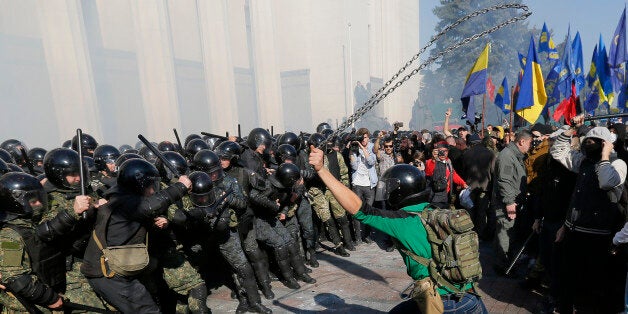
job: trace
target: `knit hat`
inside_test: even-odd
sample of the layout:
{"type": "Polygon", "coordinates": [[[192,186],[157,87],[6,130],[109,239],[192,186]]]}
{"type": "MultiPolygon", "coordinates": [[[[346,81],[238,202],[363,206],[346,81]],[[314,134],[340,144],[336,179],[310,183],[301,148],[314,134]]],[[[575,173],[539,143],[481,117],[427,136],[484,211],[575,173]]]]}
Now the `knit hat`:
{"type": "Polygon", "coordinates": [[[448,150],[449,146],[446,141],[439,141],[441,142],[437,142],[434,146],[434,149],[443,148],[447,148],[448,150]]]}
{"type": "Polygon", "coordinates": [[[610,131],[605,127],[594,127],[586,133],[585,137],[584,137],[583,141],[587,139],[588,138],[594,138],[603,139],[601,140],[607,141],[611,143],[613,142],[610,131]]]}
{"type": "Polygon", "coordinates": [[[539,123],[537,123],[533,125],[530,131],[532,132],[537,131],[542,135],[552,134],[552,130],[551,126],[539,123]]]}

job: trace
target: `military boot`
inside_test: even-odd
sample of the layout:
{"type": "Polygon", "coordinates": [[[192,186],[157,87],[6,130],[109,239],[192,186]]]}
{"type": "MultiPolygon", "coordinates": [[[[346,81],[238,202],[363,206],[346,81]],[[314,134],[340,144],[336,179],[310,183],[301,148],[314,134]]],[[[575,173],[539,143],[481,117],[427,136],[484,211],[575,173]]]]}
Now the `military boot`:
{"type": "Polygon", "coordinates": [[[316,282],[316,280],[310,277],[307,273],[306,268],[301,257],[298,253],[298,250],[295,245],[290,245],[289,243],[288,248],[290,259],[290,263],[293,267],[296,278],[304,282],[312,284],[316,282]]]}
{"type": "Polygon", "coordinates": [[[316,257],[316,251],[314,248],[310,248],[307,250],[308,260],[308,265],[315,268],[319,267],[319,264],[316,257]]]}
{"type": "Polygon", "coordinates": [[[248,307],[249,311],[253,312],[262,313],[270,313],[268,308],[264,307],[261,303],[261,298],[258,291],[255,276],[252,268],[248,266],[248,263],[243,265],[240,269],[236,269],[236,273],[238,274],[238,280],[241,286],[245,293],[246,297],[248,301],[248,307]]]}
{"type": "Polygon", "coordinates": [[[338,223],[341,227],[342,237],[344,246],[347,250],[351,251],[355,251],[356,249],[354,244],[351,238],[351,234],[349,222],[346,216],[346,215],[337,219],[338,223]]]}
{"type": "Polygon", "coordinates": [[[273,311],[266,307],[261,303],[261,299],[259,294],[257,293],[252,294],[254,293],[248,294],[247,292],[248,300],[248,310],[249,312],[258,313],[273,313],[271,312],[273,311]]]}
{"type": "Polygon", "coordinates": [[[300,289],[300,286],[294,277],[292,269],[290,265],[290,255],[288,249],[289,245],[286,246],[278,247],[274,249],[276,256],[278,266],[282,274],[283,279],[281,281],[285,286],[291,289],[300,289]]]}
{"type": "Polygon", "coordinates": [[[202,284],[190,290],[188,297],[188,307],[191,313],[206,314],[211,312],[206,303],[208,294],[205,284],[202,284]]]}
{"type": "Polygon", "coordinates": [[[326,229],[328,230],[331,240],[331,241],[334,245],[335,246],[333,252],[337,255],[345,257],[349,257],[350,255],[344,248],[342,245],[342,242],[337,228],[334,219],[330,219],[325,222],[326,229]]]}
{"type": "Polygon", "coordinates": [[[268,273],[268,269],[263,261],[256,260],[250,264],[252,265],[257,281],[265,298],[270,300],[276,298],[272,290],[270,285],[271,281],[268,273]]]}

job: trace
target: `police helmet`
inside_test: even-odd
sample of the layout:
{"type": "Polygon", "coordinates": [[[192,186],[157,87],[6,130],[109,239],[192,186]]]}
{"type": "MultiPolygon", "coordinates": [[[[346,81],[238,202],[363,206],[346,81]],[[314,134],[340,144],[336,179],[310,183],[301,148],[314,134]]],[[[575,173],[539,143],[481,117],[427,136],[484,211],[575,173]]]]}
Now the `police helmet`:
{"type": "Polygon", "coordinates": [[[224,176],[224,172],[221,165],[219,156],[210,150],[206,149],[198,152],[193,156],[192,164],[195,170],[205,172],[209,174],[211,179],[215,182],[221,180],[224,176]]]}
{"type": "Polygon", "coordinates": [[[110,172],[106,164],[115,164],[115,160],[122,155],[118,149],[111,145],[104,144],[97,147],[94,151],[93,158],[94,158],[95,166],[98,171],[105,171],[110,172]]]}
{"type": "Polygon", "coordinates": [[[47,195],[44,190],[38,179],[26,173],[12,172],[0,176],[0,221],[6,222],[18,218],[30,218],[34,213],[38,213],[47,208],[47,195]]]}
{"type": "Polygon", "coordinates": [[[228,159],[233,163],[239,158],[242,148],[238,143],[231,141],[224,141],[217,146],[214,151],[222,159],[228,159]]]}
{"type": "Polygon", "coordinates": [[[285,163],[287,159],[288,160],[295,161],[297,156],[297,152],[296,150],[292,145],[288,144],[280,144],[275,152],[275,156],[277,160],[278,163],[285,163]]]}
{"type": "Polygon", "coordinates": [[[160,181],[160,177],[158,171],[154,165],[143,159],[129,159],[122,163],[120,167],[117,179],[117,183],[120,188],[126,191],[142,195],[144,195],[146,189],[153,186],[154,192],[159,191],[160,181]]]}
{"type": "MultiPolygon", "coordinates": [[[[186,159],[178,153],[173,151],[167,151],[162,153],[165,159],[177,170],[180,175],[184,175],[187,174],[189,168],[186,159]]],[[[155,163],[155,167],[156,167],[162,179],[166,181],[171,181],[174,177],[174,175],[169,169],[162,161],[163,160],[159,159],[155,163]]]]}
{"type": "MultiPolygon", "coordinates": [[[[81,161],[77,152],[73,150],[65,148],[56,148],[47,153],[44,159],[44,171],[49,182],[59,189],[70,190],[76,190],[80,189],[80,183],[74,184],[67,181],[66,176],[75,175],[79,175],[79,164],[81,161]]],[[[80,178],[84,182],[83,180],[88,178],[80,178]]]]}
{"type": "Polygon", "coordinates": [[[269,148],[272,142],[272,138],[268,131],[264,129],[260,128],[254,128],[249,134],[247,140],[247,144],[250,149],[255,150],[262,144],[269,148]]]}
{"type": "Polygon", "coordinates": [[[208,174],[202,171],[195,171],[189,174],[189,178],[192,183],[192,188],[190,192],[190,199],[194,206],[201,207],[208,207],[212,205],[215,201],[215,195],[212,190],[213,188],[213,182],[208,174]]]}

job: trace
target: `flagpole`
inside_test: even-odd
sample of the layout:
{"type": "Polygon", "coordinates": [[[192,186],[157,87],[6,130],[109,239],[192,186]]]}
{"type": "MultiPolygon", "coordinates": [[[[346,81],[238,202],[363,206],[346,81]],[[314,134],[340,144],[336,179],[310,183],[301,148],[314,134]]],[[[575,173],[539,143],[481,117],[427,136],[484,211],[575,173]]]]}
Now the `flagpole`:
{"type": "Polygon", "coordinates": [[[481,136],[484,137],[485,121],[485,106],[486,94],[487,93],[483,94],[483,98],[482,113],[482,127],[481,136]]]}
{"type": "Polygon", "coordinates": [[[513,118],[513,114],[514,106],[513,107],[514,101],[514,86],[512,86],[511,88],[510,95],[511,93],[510,106],[510,128],[511,132],[514,132],[513,118]]]}

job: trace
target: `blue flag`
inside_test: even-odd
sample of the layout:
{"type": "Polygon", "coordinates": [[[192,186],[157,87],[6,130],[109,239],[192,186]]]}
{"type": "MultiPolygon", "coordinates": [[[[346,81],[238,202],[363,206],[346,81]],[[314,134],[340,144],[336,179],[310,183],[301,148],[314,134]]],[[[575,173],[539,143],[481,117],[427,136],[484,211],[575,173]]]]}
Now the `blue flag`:
{"type": "Polygon", "coordinates": [[[559,60],[558,52],[549,32],[545,23],[544,24],[540,35],[538,52],[548,52],[548,60],[559,60]]]}
{"type": "Polygon", "coordinates": [[[559,78],[559,74],[561,69],[561,64],[560,60],[556,60],[553,66],[547,76],[545,82],[545,86],[548,97],[546,107],[550,107],[555,105],[559,103],[561,99],[560,96],[560,90],[557,86],[559,78]]]}
{"type": "Polygon", "coordinates": [[[526,58],[525,56],[518,52],[518,57],[520,64],[521,70],[523,70],[525,68],[526,58]]]}
{"type": "Polygon", "coordinates": [[[597,75],[596,63],[598,59],[598,51],[597,53],[598,46],[596,45],[593,52],[591,62],[590,69],[588,73],[586,78],[587,84],[588,87],[591,88],[596,79],[597,75]]]}
{"type": "Polygon", "coordinates": [[[571,95],[571,83],[573,79],[573,72],[572,49],[571,47],[572,45],[570,34],[570,29],[569,27],[563,53],[561,63],[558,82],[558,88],[560,92],[565,98],[569,98],[571,95]]]}
{"type": "Polygon", "coordinates": [[[510,96],[507,79],[505,76],[504,78],[501,85],[498,90],[497,94],[494,101],[495,105],[501,109],[504,114],[509,114],[510,112],[511,107],[510,96]]]}
{"type": "Polygon", "coordinates": [[[621,87],[624,81],[625,75],[625,69],[624,64],[627,59],[626,42],[626,7],[624,9],[617,26],[611,44],[609,53],[610,53],[609,61],[611,69],[611,79],[614,91],[618,91],[621,87]]]}
{"type": "MultiPolygon", "coordinates": [[[[573,70],[573,74],[576,85],[576,92],[578,96],[580,94],[580,90],[585,86],[585,78],[584,74],[582,45],[579,32],[577,33],[572,44],[572,54],[573,70]]],[[[599,50],[598,53],[599,56],[599,50]]]]}
{"type": "Polygon", "coordinates": [[[601,35],[600,35],[598,47],[599,48],[596,63],[596,67],[597,77],[599,78],[600,84],[604,93],[608,98],[609,103],[612,102],[614,96],[613,92],[613,88],[611,80],[611,71],[608,62],[607,52],[604,44],[601,35]]]}
{"type": "Polygon", "coordinates": [[[620,93],[618,98],[617,107],[621,112],[625,112],[627,107],[628,101],[628,84],[625,80],[621,86],[620,93]]]}

